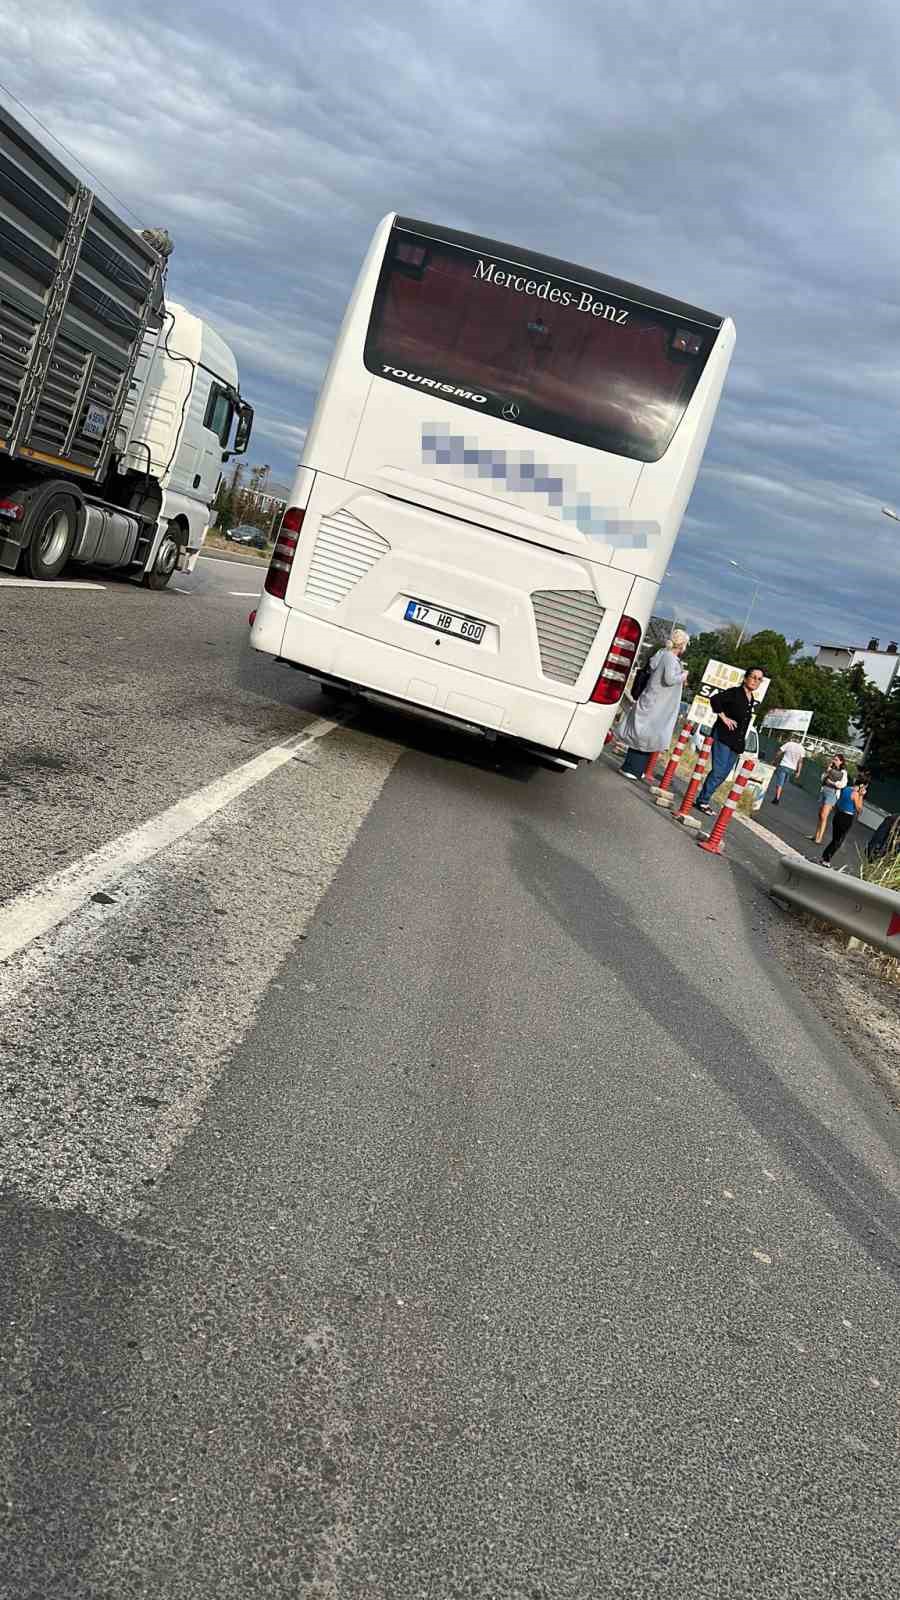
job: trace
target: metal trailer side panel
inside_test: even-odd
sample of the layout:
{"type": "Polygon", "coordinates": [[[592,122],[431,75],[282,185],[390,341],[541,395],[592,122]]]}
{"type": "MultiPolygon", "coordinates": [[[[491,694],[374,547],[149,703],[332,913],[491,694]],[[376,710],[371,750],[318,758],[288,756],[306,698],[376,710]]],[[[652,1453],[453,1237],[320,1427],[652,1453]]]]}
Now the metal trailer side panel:
{"type": "Polygon", "coordinates": [[[73,175],[0,105],[0,452],[73,473],[89,481],[103,479],[145,331],[162,313],[162,261],[155,251],[73,175]]]}

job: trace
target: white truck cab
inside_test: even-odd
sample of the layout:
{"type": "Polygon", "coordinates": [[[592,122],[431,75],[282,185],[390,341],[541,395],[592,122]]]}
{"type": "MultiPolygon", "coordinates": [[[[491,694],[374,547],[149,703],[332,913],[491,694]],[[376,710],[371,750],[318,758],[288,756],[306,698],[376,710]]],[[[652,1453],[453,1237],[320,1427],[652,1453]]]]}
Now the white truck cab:
{"type": "Polygon", "coordinates": [[[178,304],[168,300],[162,328],[146,335],[136,365],[131,397],[121,421],[129,441],[119,460],[119,474],[148,472],[159,484],[161,492],[158,539],[147,564],[152,567],[167,539],[176,546],[173,564],[180,570],[193,570],[205,537],[212,503],[220,480],[223,454],[227,451],[236,417],[240,436],[245,410],[239,397],[237,364],[231,349],[209,324],[178,304]]]}

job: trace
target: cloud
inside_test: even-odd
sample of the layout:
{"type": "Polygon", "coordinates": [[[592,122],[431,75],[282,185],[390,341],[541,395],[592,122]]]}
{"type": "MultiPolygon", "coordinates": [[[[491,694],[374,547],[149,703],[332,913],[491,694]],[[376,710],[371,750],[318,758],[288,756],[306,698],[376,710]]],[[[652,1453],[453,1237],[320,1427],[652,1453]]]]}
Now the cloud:
{"type": "Polygon", "coordinates": [[[288,451],[291,460],[296,460],[301,453],[306,437],[307,429],[287,422],[280,418],[269,415],[264,412],[258,412],[255,417],[254,426],[257,437],[275,441],[284,450],[288,451]]]}
{"type": "Polygon", "coordinates": [[[667,10],[651,0],[592,11],[574,0],[557,0],[551,15],[541,0],[385,0],[373,11],[339,0],[320,10],[272,0],[254,17],[234,0],[157,1],[151,13],[135,0],[40,0],[5,19],[3,77],[144,223],[168,225],[175,236],[170,291],[215,324],[234,347],[259,420],[253,451],[289,479],[349,292],[377,219],[395,208],[583,262],[734,316],[739,340],[721,411],[660,604],[683,569],[697,616],[731,618],[746,610],[747,583],[726,566],[730,556],[764,579],[756,614],[789,634],[897,633],[899,541],[879,505],[899,501],[898,422],[900,415],[900,212],[895,203],[900,120],[895,81],[900,21],[891,0],[869,0],[861,16],[836,0],[791,8],[761,0],[752,8],[689,0],[667,10]]]}

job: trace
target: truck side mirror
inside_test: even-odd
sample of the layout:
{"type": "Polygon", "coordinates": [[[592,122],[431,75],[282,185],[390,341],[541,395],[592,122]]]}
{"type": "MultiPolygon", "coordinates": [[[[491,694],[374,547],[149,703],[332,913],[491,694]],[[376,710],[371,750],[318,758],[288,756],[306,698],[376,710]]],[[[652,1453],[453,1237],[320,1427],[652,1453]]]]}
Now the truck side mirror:
{"type": "Polygon", "coordinates": [[[237,455],[244,454],[248,447],[251,437],[254,419],[254,409],[245,402],[241,402],[239,406],[233,453],[237,455]]]}

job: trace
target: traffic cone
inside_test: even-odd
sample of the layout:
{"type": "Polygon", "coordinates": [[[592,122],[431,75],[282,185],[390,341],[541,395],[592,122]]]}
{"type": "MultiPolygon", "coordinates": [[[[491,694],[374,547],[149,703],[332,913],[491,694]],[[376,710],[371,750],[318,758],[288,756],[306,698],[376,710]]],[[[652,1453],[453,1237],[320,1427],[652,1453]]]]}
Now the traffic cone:
{"type": "MultiPolygon", "coordinates": [[[[652,792],[658,797],[669,794],[673,780],[688,742],[694,731],[694,725],[690,723],[685,723],[674,748],[673,753],[666,767],[659,785],[654,788],[652,792]]],[[[662,804],[669,804],[665,800],[662,804]]],[[[661,803],[658,798],[657,803],[661,803]]]]}
{"type": "Polygon", "coordinates": [[[712,734],[704,738],[700,755],[678,811],[674,813],[674,818],[690,828],[701,826],[690,814],[693,803],[709,768],[712,746],[712,734]]]}
{"type": "Polygon", "coordinates": [[[719,855],[723,854],[722,839],[742,794],[751,776],[754,765],[754,757],[746,757],[742,763],[739,773],[723,805],[708,837],[698,840],[699,847],[710,853],[719,855]]]}

